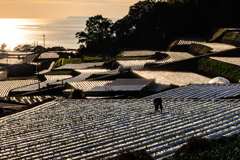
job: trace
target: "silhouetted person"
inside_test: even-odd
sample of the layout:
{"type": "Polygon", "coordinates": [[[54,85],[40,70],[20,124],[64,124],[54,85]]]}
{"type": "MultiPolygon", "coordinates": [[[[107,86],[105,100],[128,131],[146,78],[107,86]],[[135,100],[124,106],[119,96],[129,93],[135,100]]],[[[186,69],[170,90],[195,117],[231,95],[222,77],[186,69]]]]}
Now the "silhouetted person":
{"type": "Polygon", "coordinates": [[[163,106],[162,105],[162,99],[160,98],[156,98],[154,99],[155,111],[158,111],[159,104],[160,105],[161,113],[162,113],[163,106]]]}

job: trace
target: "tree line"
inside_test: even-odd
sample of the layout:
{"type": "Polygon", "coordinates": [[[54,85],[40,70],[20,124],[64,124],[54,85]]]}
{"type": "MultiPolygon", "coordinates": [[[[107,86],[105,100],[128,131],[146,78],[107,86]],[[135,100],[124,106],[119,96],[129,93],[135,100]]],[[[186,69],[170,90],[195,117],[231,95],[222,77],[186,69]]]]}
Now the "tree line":
{"type": "Polygon", "coordinates": [[[239,13],[240,1],[236,0],[168,0],[166,1],[147,0],[143,1],[140,1],[130,7],[128,14],[114,23],[110,19],[102,17],[102,15],[97,15],[89,18],[86,22],[86,26],[85,31],[79,32],[76,33],[76,37],[81,45],[78,50],[80,54],[97,53],[104,53],[113,54],[122,49],[166,49],[169,43],[176,37],[194,35],[203,36],[205,33],[213,28],[224,27],[237,27],[240,15],[239,13]]]}

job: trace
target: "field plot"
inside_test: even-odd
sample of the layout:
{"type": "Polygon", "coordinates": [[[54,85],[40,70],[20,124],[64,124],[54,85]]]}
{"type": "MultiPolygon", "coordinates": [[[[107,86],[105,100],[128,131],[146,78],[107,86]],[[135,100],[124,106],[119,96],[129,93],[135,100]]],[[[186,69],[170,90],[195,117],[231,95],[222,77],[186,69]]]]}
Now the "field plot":
{"type": "MultiPolygon", "coordinates": [[[[58,84],[62,84],[62,80],[72,79],[71,78],[73,77],[70,75],[45,75],[45,78],[48,80],[41,82],[40,83],[40,88],[44,88],[47,87],[47,84],[53,84],[57,83],[58,84]]],[[[21,87],[11,90],[14,92],[22,92],[35,91],[39,89],[39,83],[35,83],[37,84],[33,84],[26,86],[21,87]]]]}
{"type": "Polygon", "coordinates": [[[230,135],[240,132],[240,105],[239,100],[221,100],[213,102],[212,100],[201,100],[197,101],[189,100],[163,100],[164,113],[159,113],[151,114],[154,109],[152,100],[143,99],[141,100],[75,100],[55,101],[49,102],[29,110],[5,117],[0,119],[0,133],[1,137],[0,142],[0,153],[1,159],[65,159],[69,158],[74,159],[92,159],[110,155],[114,156],[123,149],[144,149],[151,154],[154,159],[159,159],[174,152],[192,136],[203,136],[209,138],[215,138],[222,135],[230,135]]]}
{"type": "Polygon", "coordinates": [[[84,69],[96,66],[101,66],[105,63],[103,62],[95,62],[91,63],[87,63],[73,64],[66,64],[60,67],[56,68],[57,69],[84,69]]]}
{"type": "MultiPolygon", "coordinates": [[[[72,82],[82,81],[89,77],[91,74],[82,74],[78,75],[78,76],[67,79],[65,79],[63,80],[63,84],[67,83],[72,82]]],[[[56,81],[51,84],[58,85],[62,84],[62,81],[58,81],[56,82],[56,81]]]]}
{"type": "Polygon", "coordinates": [[[59,57],[59,55],[55,52],[45,52],[41,54],[38,59],[58,59],[59,57]]]}
{"type": "Polygon", "coordinates": [[[212,59],[219,61],[228,63],[240,66],[240,57],[209,57],[212,59]]]}
{"type": "MultiPolygon", "coordinates": [[[[46,88],[47,86],[47,84],[54,85],[61,85],[62,83],[64,84],[68,82],[73,82],[80,81],[84,80],[90,76],[89,74],[81,74],[75,77],[73,77],[69,75],[46,75],[44,76],[48,79],[46,81],[40,82],[40,88],[46,88]]],[[[11,90],[14,92],[22,92],[35,91],[39,89],[39,85],[37,82],[36,84],[32,84],[27,86],[25,86],[11,90]]]]}
{"type": "Polygon", "coordinates": [[[114,81],[80,81],[78,82],[70,82],[69,84],[75,88],[78,89],[85,91],[91,90],[93,88],[97,86],[103,86],[109,83],[111,83],[114,81]]]}
{"type": "Polygon", "coordinates": [[[191,58],[193,57],[195,57],[187,52],[160,52],[163,53],[167,54],[170,56],[162,60],[158,61],[156,61],[156,63],[160,63],[161,64],[171,62],[178,61],[191,58]]]}
{"type": "Polygon", "coordinates": [[[214,52],[218,52],[222,51],[237,48],[234,46],[222,43],[203,43],[201,44],[209,47],[213,49],[210,51],[214,52]]]}
{"type": "Polygon", "coordinates": [[[194,85],[190,85],[185,87],[178,88],[163,92],[153,95],[144,98],[150,99],[157,98],[157,97],[166,98],[170,98],[189,99],[193,98],[202,99],[218,99],[223,98],[232,97],[236,96],[240,94],[240,85],[238,84],[230,84],[226,85],[222,84],[198,84],[194,85]]]}
{"type": "Polygon", "coordinates": [[[147,79],[155,79],[155,82],[158,83],[166,85],[175,84],[175,85],[184,86],[190,84],[195,84],[208,83],[211,79],[200,75],[195,73],[189,72],[176,72],[158,71],[135,71],[137,70],[133,71],[133,72],[147,79]]]}
{"type": "Polygon", "coordinates": [[[156,61],[154,60],[117,60],[118,63],[124,67],[131,67],[132,71],[134,69],[139,69],[143,68],[146,63],[153,63],[156,61]]]}
{"type": "Polygon", "coordinates": [[[196,37],[183,37],[179,38],[179,41],[177,45],[189,45],[193,43],[197,44],[200,43],[205,43],[206,42],[204,38],[196,37]]]}
{"type": "Polygon", "coordinates": [[[51,84],[57,81],[58,80],[46,80],[46,81],[37,83],[21,87],[11,90],[14,92],[24,92],[35,91],[39,89],[39,85],[40,87],[40,89],[47,87],[47,84],[51,84]]]}
{"type": "Polygon", "coordinates": [[[71,78],[73,77],[70,75],[45,75],[46,80],[61,80],[71,78]]]}
{"type": "Polygon", "coordinates": [[[148,56],[155,55],[155,52],[157,51],[124,51],[122,54],[123,57],[133,57],[148,56]]]}
{"type": "Polygon", "coordinates": [[[7,96],[10,90],[20,87],[33,84],[38,82],[38,80],[15,80],[11,81],[0,81],[0,97],[4,97],[7,96]]]}
{"type": "Polygon", "coordinates": [[[110,71],[109,69],[76,69],[76,71],[81,73],[84,74],[91,74],[102,73],[110,71]]]}
{"type": "Polygon", "coordinates": [[[37,102],[41,102],[46,99],[53,98],[57,98],[57,96],[43,95],[45,96],[20,96],[8,97],[0,98],[4,100],[9,100],[9,101],[21,103],[26,104],[32,104],[37,102]]]}
{"type": "Polygon", "coordinates": [[[53,66],[55,63],[55,61],[52,61],[48,69],[44,70],[43,69],[40,73],[39,71],[39,74],[43,74],[49,72],[50,72],[53,67],[53,66]]]}
{"type": "Polygon", "coordinates": [[[3,64],[18,64],[22,62],[23,60],[24,59],[12,58],[2,58],[1,60],[0,58],[0,63],[3,64]]]}

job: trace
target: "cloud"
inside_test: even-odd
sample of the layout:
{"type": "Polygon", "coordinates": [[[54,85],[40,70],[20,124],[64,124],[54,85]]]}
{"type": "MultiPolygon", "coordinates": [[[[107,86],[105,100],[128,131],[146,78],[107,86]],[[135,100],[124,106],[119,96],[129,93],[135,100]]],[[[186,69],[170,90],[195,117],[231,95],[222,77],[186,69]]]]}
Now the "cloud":
{"type": "Polygon", "coordinates": [[[0,3],[79,3],[79,4],[83,3],[87,4],[85,3],[92,4],[112,4],[116,3],[121,4],[127,4],[131,3],[130,4],[138,2],[137,0],[34,0],[36,1],[28,0],[0,0],[0,3]]]}
{"type": "Polygon", "coordinates": [[[0,0],[0,16],[3,18],[61,18],[65,18],[71,15],[76,16],[92,16],[97,14],[101,14],[106,17],[116,17],[120,18],[126,15],[128,11],[130,6],[139,1],[137,0],[0,0]]]}

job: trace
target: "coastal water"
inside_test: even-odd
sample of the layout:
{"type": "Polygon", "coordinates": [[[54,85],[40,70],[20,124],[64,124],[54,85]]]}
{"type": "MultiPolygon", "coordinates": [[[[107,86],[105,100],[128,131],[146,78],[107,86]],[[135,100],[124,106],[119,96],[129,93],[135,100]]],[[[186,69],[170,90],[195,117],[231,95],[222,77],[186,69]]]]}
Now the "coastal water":
{"type": "Polygon", "coordinates": [[[45,47],[62,46],[65,48],[77,49],[79,47],[78,40],[75,36],[76,33],[84,30],[86,26],[86,21],[89,17],[72,17],[64,19],[0,19],[0,44],[4,43],[7,44],[6,49],[13,50],[14,47],[18,45],[25,44],[40,45],[44,46],[44,36],[45,38],[45,47]]]}

